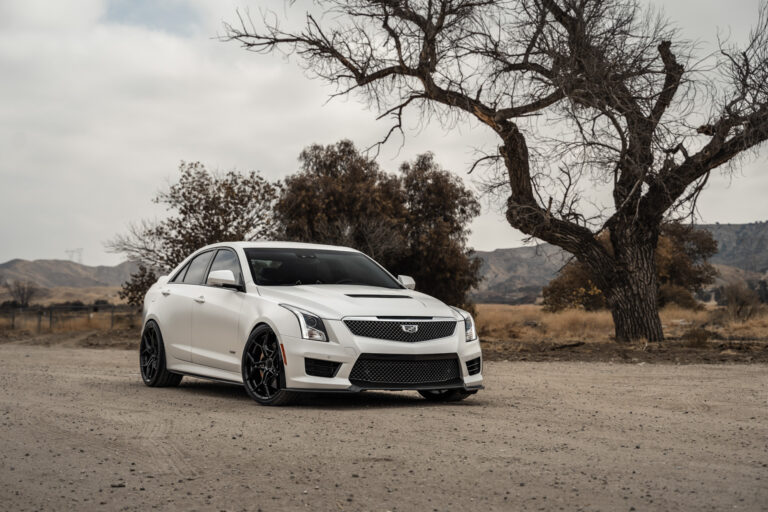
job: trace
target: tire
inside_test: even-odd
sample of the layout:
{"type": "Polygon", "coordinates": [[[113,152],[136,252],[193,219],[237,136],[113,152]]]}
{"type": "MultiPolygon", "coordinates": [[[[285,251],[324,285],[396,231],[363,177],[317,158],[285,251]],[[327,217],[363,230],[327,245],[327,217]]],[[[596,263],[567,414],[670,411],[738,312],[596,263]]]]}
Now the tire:
{"type": "Polygon", "coordinates": [[[150,387],[170,387],[177,386],[182,380],[182,375],[169,372],[166,367],[166,357],[161,333],[158,325],[153,321],[148,321],[142,334],[139,359],[141,376],[144,383],[150,387]]]}
{"type": "Polygon", "coordinates": [[[246,391],[251,398],[262,405],[277,406],[287,405],[294,401],[297,396],[295,392],[286,391],[284,368],[279,343],[275,334],[268,325],[261,325],[252,331],[245,346],[241,368],[243,381],[246,391]]]}
{"type": "Polygon", "coordinates": [[[419,392],[426,400],[434,402],[456,402],[461,401],[475,393],[465,391],[461,389],[446,389],[442,390],[420,390],[419,392]]]}

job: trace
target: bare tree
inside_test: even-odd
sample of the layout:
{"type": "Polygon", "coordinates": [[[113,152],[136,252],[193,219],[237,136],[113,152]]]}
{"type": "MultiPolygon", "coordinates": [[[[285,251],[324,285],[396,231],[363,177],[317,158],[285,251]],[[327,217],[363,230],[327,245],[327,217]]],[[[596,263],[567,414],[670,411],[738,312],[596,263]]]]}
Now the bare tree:
{"type": "Polygon", "coordinates": [[[5,281],[4,286],[11,296],[12,300],[22,307],[28,307],[32,299],[39,294],[40,290],[36,284],[27,280],[16,280],[12,281],[5,281]]]}
{"type": "Polygon", "coordinates": [[[267,12],[258,23],[241,14],[237,24],[226,25],[225,39],[240,42],[247,50],[265,53],[280,51],[298,56],[311,74],[338,87],[336,95],[359,94],[384,116],[395,121],[384,139],[400,130],[405,109],[416,108],[422,117],[436,116],[450,125],[465,118],[474,118],[496,135],[500,144],[472,165],[488,164],[503,172],[507,222],[522,232],[567,250],[591,270],[611,309],[619,342],[639,338],[662,340],[663,334],[658,312],[654,252],[664,218],[693,208],[711,172],[768,139],[768,17],[765,5],[743,49],[723,41],[711,70],[696,69],[692,46],[682,41],[668,22],[631,0],[316,0],[327,13],[320,20],[310,12],[304,14],[304,25],[296,30],[282,29],[278,16],[267,12]],[[593,209],[582,198],[583,188],[606,184],[613,196],[609,206],[593,209]],[[596,234],[607,231],[611,242],[607,247],[596,240],[596,234]]]}

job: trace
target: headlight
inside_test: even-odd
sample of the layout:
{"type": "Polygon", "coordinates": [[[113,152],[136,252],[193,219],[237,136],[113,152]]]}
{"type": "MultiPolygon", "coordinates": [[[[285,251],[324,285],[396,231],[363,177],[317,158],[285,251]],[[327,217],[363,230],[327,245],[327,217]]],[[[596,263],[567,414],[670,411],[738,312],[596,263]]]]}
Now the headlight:
{"type": "Polygon", "coordinates": [[[464,320],[466,339],[467,342],[476,340],[478,338],[474,322],[471,316],[469,314],[464,320]]]}
{"type": "Polygon", "coordinates": [[[293,313],[297,318],[299,322],[301,333],[301,337],[304,339],[325,342],[329,341],[329,336],[322,320],[319,316],[297,307],[285,304],[279,304],[293,313]]]}
{"type": "Polygon", "coordinates": [[[465,334],[465,341],[467,342],[474,341],[478,339],[476,328],[472,316],[467,312],[459,308],[451,307],[462,316],[464,320],[465,334]]]}

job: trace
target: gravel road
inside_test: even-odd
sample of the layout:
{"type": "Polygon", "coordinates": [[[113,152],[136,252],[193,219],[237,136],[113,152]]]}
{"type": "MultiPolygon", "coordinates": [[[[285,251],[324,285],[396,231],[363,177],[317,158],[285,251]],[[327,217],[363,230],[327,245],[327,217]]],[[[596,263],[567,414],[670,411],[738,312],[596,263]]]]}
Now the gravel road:
{"type": "Polygon", "coordinates": [[[144,510],[154,507],[167,510],[607,510],[768,510],[768,365],[640,365],[593,363],[487,363],[486,390],[457,405],[432,405],[412,393],[367,393],[351,396],[312,396],[299,405],[282,409],[259,407],[238,387],[186,378],[178,389],[150,389],[141,384],[134,351],[25,346],[15,343],[0,345],[0,510],[144,510]]]}

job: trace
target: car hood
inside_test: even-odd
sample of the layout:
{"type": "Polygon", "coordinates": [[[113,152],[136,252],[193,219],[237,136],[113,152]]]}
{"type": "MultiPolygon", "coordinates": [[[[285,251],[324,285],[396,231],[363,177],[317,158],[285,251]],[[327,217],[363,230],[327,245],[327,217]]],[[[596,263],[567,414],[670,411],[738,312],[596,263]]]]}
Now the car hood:
{"type": "Polygon", "coordinates": [[[352,316],[366,316],[445,317],[458,318],[454,310],[440,301],[428,295],[408,289],[393,289],[354,285],[300,285],[296,286],[258,286],[258,293],[263,297],[274,301],[300,307],[328,319],[339,319],[352,316]]]}

